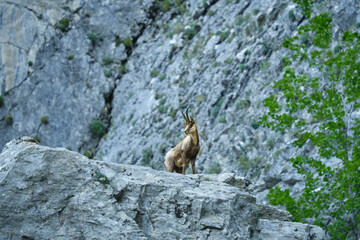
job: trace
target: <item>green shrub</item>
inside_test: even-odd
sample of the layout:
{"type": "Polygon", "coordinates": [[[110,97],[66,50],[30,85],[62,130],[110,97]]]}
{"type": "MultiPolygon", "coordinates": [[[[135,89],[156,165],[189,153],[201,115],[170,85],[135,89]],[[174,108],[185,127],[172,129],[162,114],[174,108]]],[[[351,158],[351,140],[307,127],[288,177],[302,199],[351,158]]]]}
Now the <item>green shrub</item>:
{"type": "Polygon", "coordinates": [[[226,64],[232,64],[233,60],[233,58],[227,58],[225,61],[226,64]]]}
{"type": "Polygon", "coordinates": [[[261,72],[265,73],[270,65],[270,62],[264,62],[261,67],[261,72]]]}
{"type": "Polygon", "coordinates": [[[250,125],[251,125],[252,128],[256,130],[257,129],[260,127],[259,123],[256,121],[251,121],[250,125]]]}
{"type": "Polygon", "coordinates": [[[173,108],[170,109],[170,114],[169,114],[173,120],[174,119],[176,118],[176,110],[173,108]]]}
{"type": "Polygon", "coordinates": [[[216,163],[212,164],[208,173],[211,174],[219,174],[221,171],[221,167],[219,163],[216,163]]]}
{"type": "Polygon", "coordinates": [[[236,25],[240,25],[246,21],[246,18],[240,15],[241,16],[237,16],[235,19],[235,23],[236,25]]]}
{"type": "Polygon", "coordinates": [[[176,23],[175,23],[173,27],[173,30],[174,34],[177,34],[183,31],[184,27],[184,24],[180,22],[176,23]]]}
{"type": "Polygon", "coordinates": [[[239,69],[242,73],[246,68],[245,64],[241,64],[239,65],[239,69]]]}
{"type": "Polygon", "coordinates": [[[37,135],[32,138],[37,142],[40,143],[40,137],[37,135]]]}
{"type": "Polygon", "coordinates": [[[68,18],[64,18],[60,20],[58,26],[58,27],[62,32],[66,32],[68,30],[70,22],[68,18]]]}
{"type": "Polygon", "coordinates": [[[102,65],[109,65],[113,63],[113,59],[111,57],[107,56],[105,57],[104,57],[102,61],[102,65]]]}
{"type": "Polygon", "coordinates": [[[179,13],[182,15],[185,13],[186,13],[187,9],[186,6],[186,2],[185,2],[181,4],[178,8],[179,13]]]}
{"type": "Polygon", "coordinates": [[[187,40],[191,40],[196,34],[197,32],[194,27],[190,27],[186,29],[184,34],[184,38],[187,40]]]}
{"type": "Polygon", "coordinates": [[[165,0],[162,2],[161,9],[164,13],[165,12],[169,11],[171,6],[171,2],[169,0],[165,0]]]}
{"type": "Polygon", "coordinates": [[[180,6],[186,1],[184,0],[175,0],[174,2],[176,6],[180,6]]]}
{"type": "Polygon", "coordinates": [[[9,114],[5,116],[5,120],[7,124],[11,124],[13,122],[13,118],[11,114],[9,114]]]}
{"type": "Polygon", "coordinates": [[[32,61],[28,61],[28,65],[31,67],[33,64],[33,62],[32,61]]]}
{"type": "Polygon", "coordinates": [[[118,35],[115,40],[115,45],[118,46],[121,44],[121,41],[118,35]]]}
{"type": "Polygon", "coordinates": [[[221,32],[223,31],[219,31],[215,34],[219,36],[220,36],[220,42],[223,42],[229,37],[230,33],[229,31],[221,32]]]}
{"type": "Polygon", "coordinates": [[[252,168],[258,165],[262,162],[263,159],[261,157],[257,157],[253,159],[249,160],[245,154],[243,154],[239,156],[238,161],[240,165],[243,169],[246,172],[252,168]]]}
{"type": "Polygon", "coordinates": [[[126,69],[126,64],[125,63],[121,64],[118,68],[119,75],[120,74],[122,75],[125,74],[127,70],[126,69]]]}
{"type": "Polygon", "coordinates": [[[133,48],[133,42],[131,38],[126,38],[123,40],[123,44],[124,44],[126,48],[133,48]]]}
{"type": "Polygon", "coordinates": [[[95,120],[95,121],[91,123],[90,128],[91,132],[95,135],[99,137],[103,136],[105,133],[106,129],[103,122],[99,120],[95,120]]]}
{"type": "Polygon", "coordinates": [[[96,41],[101,40],[103,40],[103,38],[101,34],[97,34],[92,32],[88,32],[90,33],[87,33],[87,38],[91,41],[94,46],[96,42],[96,41]]]}
{"type": "Polygon", "coordinates": [[[210,10],[208,13],[209,16],[213,16],[214,15],[214,11],[210,10]]]}
{"type": "Polygon", "coordinates": [[[159,79],[160,81],[164,81],[162,80],[166,79],[166,74],[162,74],[159,79]]]}
{"type": "Polygon", "coordinates": [[[149,149],[144,149],[142,152],[142,159],[145,165],[149,165],[151,160],[153,157],[153,152],[151,148],[147,148],[149,149]]]}
{"type": "Polygon", "coordinates": [[[227,116],[224,115],[220,116],[218,120],[220,124],[221,123],[227,123],[226,117],[227,116]]]}
{"type": "Polygon", "coordinates": [[[85,156],[89,158],[90,159],[94,158],[93,157],[93,154],[91,150],[87,149],[86,149],[83,154],[85,156]]]}
{"type": "Polygon", "coordinates": [[[342,50],[342,46],[338,44],[334,47],[334,53],[336,53],[336,54],[340,52],[342,50]]]}
{"type": "Polygon", "coordinates": [[[251,104],[250,100],[249,100],[241,99],[243,100],[239,100],[236,104],[236,109],[246,109],[250,107],[251,105],[251,104]]]}
{"type": "Polygon", "coordinates": [[[96,181],[97,181],[105,185],[108,184],[110,184],[110,181],[107,176],[106,176],[102,173],[99,171],[98,170],[95,174],[95,177],[96,181]]]}
{"type": "Polygon", "coordinates": [[[293,22],[296,20],[296,17],[293,10],[290,10],[288,14],[289,19],[293,22]]]}
{"type": "Polygon", "coordinates": [[[204,100],[205,102],[205,96],[203,95],[197,95],[195,98],[196,102],[199,104],[203,102],[204,100]]]}
{"type": "Polygon", "coordinates": [[[150,76],[154,78],[158,76],[159,72],[159,71],[155,69],[151,71],[150,76]]]}
{"type": "Polygon", "coordinates": [[[256,15],[261,11],[258,9],[253,9],[252,12],[255,16],[256,15]]]}
{"type": "Polygon", "coordinates": [[[72,54],[68,55],[67,59],[70,60],[72,60],[74,57],[74,55],[70,55],[72,54]]]}
{"type": "Polygon", "coordinates": [[[215,117],[217,116],[224,101],[224,99],[219,99],[213,108],[211,112],[211,114],[214,118],[215,117]]]}
{"type": "Polygon", "coordinates": [[[2,96],[0,94],[0,106],[1,108],[4,104],[4,100],[2,96]]]}
{"type": "Polygon", "coordinates": [[[106,78],[110,78],[112,75],[110,70],[106,69],[104,70],[104,74],[106,78]]]}
{"type": "Polygon", "coordinates": [[[43,116],[41,119],[41,123],[44,124],[48,124],[49,123],[49,119],[48,116],[43,116]]]}

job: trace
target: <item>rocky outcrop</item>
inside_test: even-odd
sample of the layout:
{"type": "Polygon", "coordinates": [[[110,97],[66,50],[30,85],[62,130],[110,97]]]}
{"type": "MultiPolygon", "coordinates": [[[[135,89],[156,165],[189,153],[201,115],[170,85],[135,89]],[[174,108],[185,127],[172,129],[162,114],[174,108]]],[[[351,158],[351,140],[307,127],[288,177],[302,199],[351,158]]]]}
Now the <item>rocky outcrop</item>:
{"type": "MultiPolygon", "coordinates": [[[[271,187],[278,185],[290,189],[297,195],[303,187],[302,178],[287,160],[302,151],[311,155],[313,147],[309,145],[298,151],[291,146],[295,132],[275,133],[258,125],[257,121],[264,111],[263,99],[273,92],[272,85],[282,74],[282,58],[288,54],[282,47],[283,39],[293,35],[296,28],[305,22],[299,10],[291,0],[189,0],[142,0],[136,1],[114,0],[103,1],[93,0],[76,0],[72,1],[56,0],[1,0],[0,5],[0,93],[5,104],[0,104],[0,148],[12,139],[26,135],[39,138],[42,144],[53,147],[65,147],[101,161],[148,166],[162,171],[165,153],[182,139],[183,120],[180,111],[188,106],[196,121],[200,132],[201,151],[197,159],[197,172],[202,174],[228,172],[246,177],[256,183],[251,187],[261,203],[266,203],[266,195],[271,187]],[[92,133],[89,126],[98,119],[103,125],[100,134],[92,133]],[[42,117],[48,117],[46,121],[41,121],[42,117]]],[[[360,6],[357,0],[334,0],[330,1],[316,1],[316,8],[333,12],[334,38],[347,29],[355,29],[360,21],[360,6]]],[[[298,69],[307,69],[302,64],[298,69]]]]}
{"type": "Polygon", "coordinates": [[[63,148],[52,148],[38,145],[32,138],[25,137],[11,141],[6,145],[0,157],[0,239],[7,239],[289,239],[323,239],[324,234],[320,227],[290,222],[289,213],[270,207],[256,204],[256,198],[247,192],[248,181],[230,174],[223,174],[215,177],[211,175],[182,175],[155,170],[145,167],[116,164],[91,160],[79,154],[63,148]]]}

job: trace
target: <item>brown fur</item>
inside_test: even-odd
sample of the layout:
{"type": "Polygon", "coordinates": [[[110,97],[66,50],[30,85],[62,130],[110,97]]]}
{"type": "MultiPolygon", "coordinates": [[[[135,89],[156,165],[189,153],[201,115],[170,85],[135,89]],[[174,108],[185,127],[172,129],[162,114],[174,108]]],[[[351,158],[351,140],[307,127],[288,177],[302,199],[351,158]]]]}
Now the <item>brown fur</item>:
{"type": "Polygon", "coordinates": [[[195,163],[196,157],[200,149],[199,138],[197,128],[195,121],[192,117],[188,118],[188,109],[186,112],[186,118],[183,112],[182,114],[186,123],[184,132],[188,135],[166,154],[165,164],[167,172],[174,172],[181,173],[185,175],[185,171],[191,161],[192,173],[195,174],[195,163]]]}

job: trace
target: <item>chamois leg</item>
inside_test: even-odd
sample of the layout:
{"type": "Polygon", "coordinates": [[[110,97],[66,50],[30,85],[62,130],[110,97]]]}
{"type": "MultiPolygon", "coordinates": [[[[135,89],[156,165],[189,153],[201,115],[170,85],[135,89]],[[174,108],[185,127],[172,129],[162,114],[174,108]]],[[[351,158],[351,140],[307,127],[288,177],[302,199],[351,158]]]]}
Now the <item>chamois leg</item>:
{"type": "Polygon", "coordinates": [[[192,173],[195,174],[195,160],[197,159],[192,159],[191,161],[192,173]]]}
{"type": "Polygon", "coordinates": [[[169,157],[167,153],[165,161],[165,165],[167,172],[172,172],[174,171],[174,167],[175,167],[174,161],[171,157],[170,155],[169,157]]]}
{"type": "Polygon", "coordinates": [[[186,158],[185,153],[182,153],[182,174],[185,175],[186,165],[186,158]]]}

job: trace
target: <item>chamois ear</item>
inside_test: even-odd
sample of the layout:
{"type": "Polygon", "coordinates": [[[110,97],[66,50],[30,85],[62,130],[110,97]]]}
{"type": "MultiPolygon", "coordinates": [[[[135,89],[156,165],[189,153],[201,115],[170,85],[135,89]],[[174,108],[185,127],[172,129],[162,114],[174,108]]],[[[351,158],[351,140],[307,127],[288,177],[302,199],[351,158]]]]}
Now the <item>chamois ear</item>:
{"type": "Polygon", "coordinates": [[[191,120],[191,122],[195,123],[195,121],[192,116],[190,116],[191,120]]]}

